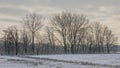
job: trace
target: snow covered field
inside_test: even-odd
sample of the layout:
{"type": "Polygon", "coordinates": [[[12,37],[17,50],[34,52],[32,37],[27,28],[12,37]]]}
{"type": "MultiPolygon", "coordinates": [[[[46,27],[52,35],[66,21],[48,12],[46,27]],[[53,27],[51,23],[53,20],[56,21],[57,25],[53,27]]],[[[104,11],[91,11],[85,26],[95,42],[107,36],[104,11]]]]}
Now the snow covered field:
{"type": "Polygon", "coordinates": [[[73,55],[68,55],[70,54],[66,55],[51,55],[47,56],[49,55],[35,56],[31,56],[34,57],[47,58],[51,59],[55,59],[68,61],[79,62],[86,62],[96,64],[108,65],[119,66],[120,66],[120,54],[81,54],[75,55],[77,54],[73,55]]]}
{"type": "Polygon", "coordinates": [[[11,56],[0,56],[0,68],[120,68],[120,54],[78,54],[78,55],[76,54],[74,55],[47,55],[31,56],[23,56],[17,57],[13,56],[15,57],[11,56]]]}

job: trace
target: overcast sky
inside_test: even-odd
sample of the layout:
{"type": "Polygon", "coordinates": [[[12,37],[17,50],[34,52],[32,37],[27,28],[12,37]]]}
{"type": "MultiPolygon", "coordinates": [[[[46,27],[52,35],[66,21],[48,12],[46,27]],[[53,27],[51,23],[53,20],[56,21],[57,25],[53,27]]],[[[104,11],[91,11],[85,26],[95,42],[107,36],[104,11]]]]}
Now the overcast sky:
{"type": "Polygon", "coordinates": [[[54,13],[57,13],[61,11],[62,10],[68,9],[69,10],[74,11],[78,13],[87,15],[90,20],[91,18],[91,21],[98,21],[109,26],[112,29],[116,36],[118,36],[120,38],[120,8],[120,0],[0,0],[0,28],[1,30],[8,27],[8,26],[12,25],[16,25],[21,22],[20,21],[27,13],[32,12],[36,12],[45,16],[48,16],[54,13]]]}

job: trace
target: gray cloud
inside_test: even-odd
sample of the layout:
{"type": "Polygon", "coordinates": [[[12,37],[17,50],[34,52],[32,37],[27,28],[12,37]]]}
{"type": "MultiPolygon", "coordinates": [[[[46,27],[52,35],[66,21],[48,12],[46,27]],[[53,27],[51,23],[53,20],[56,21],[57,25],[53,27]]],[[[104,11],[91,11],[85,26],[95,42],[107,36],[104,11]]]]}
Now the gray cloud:
{"type": "Polygon", "coordinates": [[[15,16],[22,16],[29,12],[30,10],[37,11],[39,13],[43,14],[47,15],[45,14],[50,14],[50,13],[58,11],[57,9],[56,11],[56,8],[67,9],[80,9],[79,12],[83,12],[89,15],[92,15],[90,14],[94,15],[93,17],[95,16],[100,17],[100,16],[105,18],[106,16],[106,18],[116,14],[116,15],[120,13],[120,10],[117,8],[120,7],[119,2],[120,4],[120,0],[0,0],[0,5],[4,6],[0,8],[0,12],[1,14],[5,14],[15,16]],[[100,9],[100,7],[105,7],[105,10],[104,8],[102,12],[100,9]],[[109,7],[110,7],[114,8],[109,10],[107,8],[109,7]],[[8,5],[8,7],[3,7],[7,5],[8,5]],[[12,5],[12,7],[9,7],[9,5],[12,5]]]}
{"type": "Polygon", "coordinates": [[[17,8],[4,7],[1,7],[0,10],[1,15],[2,14],[14,16],[18,16],[19,15],[20,16],[26,14],[24,13],[28,13],[28,11],[17,8]]]}
{"type": "Polygon", "coordinates": [[[0,0],[0,4],[9,4],[18,5],[33,6],[49,6],[63,8],[85,8],[86,6],[91,7],[89,6],[95,7],[102,6],[100,5],[104,6],[120,6],[119,4],[120,2],[120,0],[0,0]]]}
{"type": "Polygon", "coordinates": [[[119,4],[120,2],[120,0],[34,0],[38,3],[37,4],[43,5],[54,6],[64,8],[82,8],[91,7],[92,5],[93,9],[95,7],[102,6],[120,6],[119,4]]]}
{"type": "Polygon", "coordinates": [[[7,5],[5,4],[17,5],[32,5],[32,0],[0,0],[0,4],[7,5]]]}
{"type": "Polygon", "coordinates": [[[0,18],[0,21],[5,22],[15,23],[19,23],[21,21],[14,19],[12,19],[0,18]]]}

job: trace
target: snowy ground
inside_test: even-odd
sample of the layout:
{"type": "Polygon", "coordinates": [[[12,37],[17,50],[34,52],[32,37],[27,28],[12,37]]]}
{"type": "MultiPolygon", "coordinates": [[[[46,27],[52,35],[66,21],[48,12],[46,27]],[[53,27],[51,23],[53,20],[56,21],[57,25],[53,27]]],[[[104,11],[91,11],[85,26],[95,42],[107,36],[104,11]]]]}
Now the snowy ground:
{"type": "Polygon", "coordinates": [[[70,54],[66,55],[51,55],[47,56],[49,55],[35,56],[31,56],[34,57],[47,58],[52,59],[63,60],[67,61],[80,62],[86,62],[96,64],[107,65],[120,66],[120,54],[80,54],[76,55],[78,54],[72,55],[68,55],[70,54]]]}
{"type": "Polygon", "coordinates": [[[120,68],[120,54],[82,54],[78,55],[47,55],[31,56],[26,56],[16,57],[4,56],[0,56],[0,68],[120,68]]]}

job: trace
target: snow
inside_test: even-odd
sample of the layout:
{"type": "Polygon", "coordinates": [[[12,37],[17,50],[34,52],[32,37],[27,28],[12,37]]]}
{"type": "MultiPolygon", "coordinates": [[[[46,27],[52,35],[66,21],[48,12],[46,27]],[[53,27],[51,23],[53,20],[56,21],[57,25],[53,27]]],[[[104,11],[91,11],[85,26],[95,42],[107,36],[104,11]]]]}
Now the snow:
{"type": "Polygon", "coordinates": [[[113,67],[107,66],[91,65],[87,65],[86,63],[86,65],[75,63],[71,63],[63,62],[48,60],[42,59],[45,58],[51,59],[62,60],[67,61],[82,62],[88,62],[98,64],[103,64],[116,65],[120,65],[120,60],[119,62],[120,56],[120,54],[76,54],[72,55],[72,54],[67,55],[61,54],[63,55],[47,55],[31,56],[24,56],[20,57],[14,56],[0,56],[0,68],[120,68],[120,67],[113,67]]]}
{"type": "Polygon", "coordinates": [[[87,62],[96,64],[109,65],[114,65],[112,66],[116,65],[114,66],[120,66],[120,54],[77,54],[71,55],[73,54],[63,55],[65,54],[61,55],[46,55],[32,56],[33,57],[47,58],[52,59],[63,60],[68,61],[81,62],[87,62]]]}
{"type": "Polygon", "coordinates": [[[93,66],[89,66],[79,65],[67,63],[58,62],[46,61],[42,60],[38,60],[26,58],[15,57],[7,56],[0,56],[0,68],[93,68],[93,66]]]}

